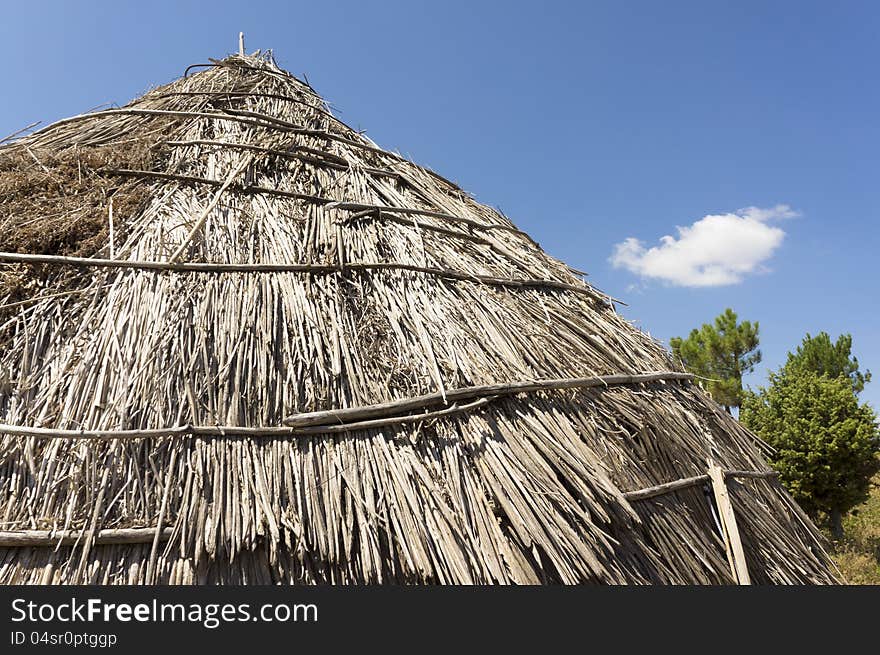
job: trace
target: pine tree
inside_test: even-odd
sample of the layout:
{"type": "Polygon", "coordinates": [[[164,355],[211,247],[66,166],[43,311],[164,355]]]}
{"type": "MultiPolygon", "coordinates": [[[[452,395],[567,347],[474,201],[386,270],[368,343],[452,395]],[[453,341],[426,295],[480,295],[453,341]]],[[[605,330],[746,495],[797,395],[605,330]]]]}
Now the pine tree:
{"type": "Polygon", "coordinates": [[[707,379],[701,381],[712,397],[728,411],[741,405],[743,394],[742,378],[744,374],[751,372],[761,360],[758,335],[759,325],[748,321],[738,322],[737,314],[728,308],[710,324],[705,324],[699,329],[694,329],[686,339],[675,337],[670,340],[673,353],[690,372],[707,379]]]}

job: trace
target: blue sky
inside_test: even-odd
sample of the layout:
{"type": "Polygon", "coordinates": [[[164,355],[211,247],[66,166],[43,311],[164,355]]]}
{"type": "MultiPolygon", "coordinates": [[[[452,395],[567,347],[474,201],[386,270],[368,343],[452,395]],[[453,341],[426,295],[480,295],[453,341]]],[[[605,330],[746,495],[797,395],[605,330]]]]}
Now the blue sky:
{"type": "MultiPolygon", "coordinates": [[[[588,272],[592,283],[630,304],[623,313],[660,340],[685,333],[729,307],[760,324],[764,363],[746,382],[759,385],[807,332],[852,333],[859,362],[880,375],[880,337],[876,255],[880,250],[878,160],[880,101],[876,72],[880,54],[880,5],[868,2],[534,2],[260,2],[132,2],[5,2],[0,37],[6,51],[0,119],[0,137],[38,119],[46,122],[108,103],[123,103],[150,87],[178,77],[187,65],[236,51],[238,31],[245,31],[248,50],[273,48],[280,65],[309,79],[350,125],[455,181],[485,203],[498,206],[552,254],[588,272]],[[618,244],[625,244],[624,256],[611,263],[618,244]]],[[[862,395],[880,408],[880,377],[862,395]]]]}

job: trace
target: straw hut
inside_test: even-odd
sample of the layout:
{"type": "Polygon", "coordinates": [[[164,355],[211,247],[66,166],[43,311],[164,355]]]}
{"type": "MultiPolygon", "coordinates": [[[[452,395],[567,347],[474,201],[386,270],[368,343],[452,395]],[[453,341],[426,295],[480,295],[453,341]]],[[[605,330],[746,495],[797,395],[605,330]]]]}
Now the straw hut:
{"type": "Polygon", "coordinates": [[[583,280],[583,275],[549,256],[512,222],[438,175],[382,148],[335,118],[314,90],[259,53],[189,67],[181,78],[120,107],[68,118],[0,146],[0,582],[129,584],[402,583],[834,583],[837,579],[815,528],[784,491],[762,457],[763,444],[717,406],[661,345],[617,315],[613,300],[583,280]]]}

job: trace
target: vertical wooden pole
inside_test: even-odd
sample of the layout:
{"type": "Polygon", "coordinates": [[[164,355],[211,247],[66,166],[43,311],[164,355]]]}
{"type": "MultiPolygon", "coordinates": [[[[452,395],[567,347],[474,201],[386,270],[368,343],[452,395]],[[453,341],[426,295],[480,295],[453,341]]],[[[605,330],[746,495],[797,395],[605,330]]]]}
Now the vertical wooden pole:
{"type": "Polygon", "coordinates": [[[712,483],[713,492],[724,534],[727,555],[733,577],[741,585],[751,585],[750,578],[740,536],[724,475],[722,468],[710,461],[708,473],[712,483]]]}
{"type": "Polygon", "coordinates": [[[108,216],[109,226],[109,253],[110,259],[115,259],[114,230],[113,201],[112,196],[109,200],[108,216]]]}
{"type": "Polygon", "coordinates": [[[243,32],[239,32],[239,53],[240,57],[245,55],[244,41],[244,37],[243,32]]]}

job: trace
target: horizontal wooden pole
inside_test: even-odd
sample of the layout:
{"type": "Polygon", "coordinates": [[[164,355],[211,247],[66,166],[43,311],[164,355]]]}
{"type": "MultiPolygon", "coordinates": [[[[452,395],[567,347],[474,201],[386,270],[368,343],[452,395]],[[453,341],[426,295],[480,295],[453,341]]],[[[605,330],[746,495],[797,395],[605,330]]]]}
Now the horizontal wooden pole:
{"type": "MultiPolygon", "coordinates": [[[[242,193],[275,195],[326,206],[332,205],[334,209],[345,211],[367,212],[374,211],[431,217],[465,224],[480,230],[501,230],[521,235],[531,239],[528,234],[511,225],[485,223],[458,215],[433,210],[405,207],[401,207],[339,201],[332,198],[301,193],[257,185],[238,185],[230,189],[242,193]]],[[[112,169],[108,168],[98,171],[105,175],[112,175],[160,179],[212,186],[221,186],[223,182],[216,179],[190,175],[135,169],[112,169]]]]}
{"type": "MultiPolygon", "coordinates": [[[[119,169],[105,168],[98,171],[103,176],[117,176],[141,178],[147,178],[183,182],[189,184],[199,184],[220,187],[225,183],[220,180],[198,176],[164,172],[133,169],[119,169]]],[[[256,185],[236,185],[230,189],[235,192],[250,194],[261,194],[274,195],[308,202],[319,205],[326,205],[336,202],[332,199],[324,197],[256,185]]]]}
{"type": "Polygon", "coordinates": [[[411,228],[436,232],[450,237],[487,245],[500,253],[494,242],[486,238],[458,230],[430,223],[420,222],[416,219],[399,216],[380,211],[361,211],[346,217],[338,222],[347,225],[361,222],[381,220],[398,224],[411,228]]]}
{"type": "Polygon", "coordinates": [[[194,262],[149,261],[91,258],[21,253],[0,252],[0,262],[6,262],[32,264],[55,264],[77,267],[110,268],[167,271],[194,272],[298,272],[321,273],[338,272],[337,265],[285,264],[249,264],[194,262]]]}
{"type": "Polygon", "coordinates": [[[188,425],[159,428],[120,430],[78,430],[20,426],[0,424],[0,434],[25,437],[108,440],[122,440],[171,437],[169,436],[254,437],[297,436],[296,430],[286,427],[209,426],[188,425]]]}
{"type": "MultiPolygon", "coordinates": [[[[303,146],[293,145],[286,149],[271,148],[250,144],[211,140],[196,139],[183,141],[164,141],[166,145],[176,147],[190,147],[194,146],[213,147],[235,150],[242,150],[262,153],[267,155],[302,161],[318,166],[344,171],[350,170],[354,165],[342,157],[303,146]]],[[[392,170],[369,167],[362,167],[365,172],[378,176],[400,179],[402,174],[392,170]]]]}
{"type": "Polygon", "coordinates": [[[185,91],[179,92],[166,92],[153,97],[157,98],[180,97],[198,97],[203,96],[212,97],[245,98],[266,98],[287,101],[307,107],[325,116],[339,125],[347,129],[349,128],[331,113],[322,107],[310,103],[300,98],[295,98],[291,96],[277,93],[264,93],[253,91],[185,91]]]}
{"type": "MultiPolygon", "coordinates": [[[[227,60],[212,60],[212,63],[204,64],[193,64],[185,70],[184,77],[188,76],[190,69],[202,67],[227,67],[253,71],[293,80],[297,83],[306,87],[317,99],[321,100],[314,88],[306,81],[300,79],[286,71],[261,68],[227,60]]],[[[398,153],[383,150],[377,147],[361,146],[409,164],[425,172],[436,179],[454,188],[459,188],[456,184],[431,169],[408,160],[398,153]]],[[[346,129],[352,129],[340,120],[328,112],[329,116],[338,124],[346,129]]],[[[250,96],[252,92],[242,92],[250,96]]],[[[222,94],[225,92],[217,92],[222,94]]]]}
{"type": "Polygon", "coordinates": [[[451,402],[489,396],[511,395],[520,393],[558,389],[605,387],[639,384],[660,381],[683,381],[692,380],[694,376],[688,373],[668,371],[659,371],[645,374],[620,374],[582,378],[565,378],[537,380],[465,387],[433,393],[411,398],[359,407],[296,414],[285,419],[283,424],[295,427],[303,427],[313,425],[329,425],[352,422],[352,421],[398,414],[445,402],[451,402]]]}
{"type": "MultiPolygon", "coordinates": [[[[628,500],[636,501],[650,498],[706,483],[712,480],[708,474],[685,478],[634,491],[626,492],[622,495],[628,500]]],[[[779,477],[777,471],[755,471],[729,470],[724,472],[725,478],[738,478],[767,479],[779,477]]]]}
{"type": "MultiPolygon", "coordinates": [[[[280,99],[302,104],[319,112],[345,130],[352,129],[329,111],[305,101],[281,94],[263,93],[251,91],[234,92],[224,91],[192,91],[190,92],[171,92],[159,95],[158,98],[174,95],[189,95],[194,96],[205,95],[243,97],[262,97],[280,99]]],[[[355,146],[390,156],[399,161],[404,161],[428,174],[438,180],[454,188],[459,188],[456,184],[431,169],[407,160],[398,153],[383,150],[380,148],[354,142],[355,146]]],[[[307,87],[316,99],[321,100],[317,94],[308,83],[286,73],[239,65],[235,68],[242,68],[290,78],[307,87]]],[[[230,64],[223,62],[219,62],[212,64],[197,64],[193,66],[226,66],[230,64]]],[[[227,109],[225,111],[235,114],[235,110],[227,109]]],[[[275,118],[262,114],[257,114],[262,117],[275,118]]]]}
{"type": "Polygon", "coordinates": [[[45,438],[94,439],[100,440],[158,438],[176,436],[243,437],[290,437],[340,433],[437,418],[478,408],[500,396],[537,391],[574,388],[606,387],[662,381],[686,381],[694,379],[692,374],[666,371],[646,374],[598,376],[587,378],[564,378],[469,387],[447,390],[445,401],[441,392],[376,405],[298,414],[285,419],[285,427],[270,427],[187,425],[162,428],[123,430],[70,430],[0,424],[0,433],[15,436],[45,438]],[[432,412],[413,414],[408,413],[436,405],[474,399],[479,399],[469,405],[456,405],[432,412]]]}
{"type": "MultiPolygon", "coordinates": [[[[0,547],[70,546],[82,541],[86,535],[88,531],[74,530],[23,530],[19,531],[0,531],[0,547]]],[[[100,530],[95,534],[94,545],[144,544],[154,542],[157,532],[155,527],[143,528],[121,528],[100,530]]],[[[168,541],[172,533],[172,527],[162,529],[158,536],[160,542],[168,541]]]]}
{"type": "Polygon", "coordinates": [[[702,475],[681,479],[658,485],[642,489],[624,493],[623,496],[628,500],[633,501],[646,499],[673,492],[674,491],[699,485],[709,481],[709,475],[702,475]]]}
{"type": "Polygon", "coordinates": [[[496,396],[489,396],[461,406],[455,405],[446,409],[428,412],[346,423],[338,425],[329,425],[295,428],[295,432],[302,435],[343,433],[386,426],[418,422],[435,419],[466,412],[485,406],[498,397],[496,396]]]}
{"type": "MultiPolygon", "coordinates": [[[[150,261],[123,260],[0,252],[0,262],[67,265],[67,266],[204,273],[262,273],[289,272],[327,275],[341,273],[338,264],[319,264],[229,263],[150,261]]],[[[396,270],[416,272],[447,279],[511,288],[541,288],[569,291],[594,297],[607,298],[604,294],[583,283],[579,285],[552,280],[499,278],[490,276],[470,274],[452,270],[391,262],[346,262],[344,269],[358,271],[385,270],[396,270]]]]}
{"type": "Polygon", "coordinates": [[[57,127],[82,120],[99,119],[108,116],[122,115],[188,118],[195,118],[236,122],[248,125],[308,136],[313,136],[342,143],[366,151],[389,156],[400,161],[408,161],[403,157],[395,153],[321,129],[305,128],[271,116],[250,112],[237,111],[234,113],[230,110],[222,112],[204,112],[180,110],[143,109],[131,107],[110,109],[82,114],[62,119],[40,130],[41,133],[57,127]]]}

